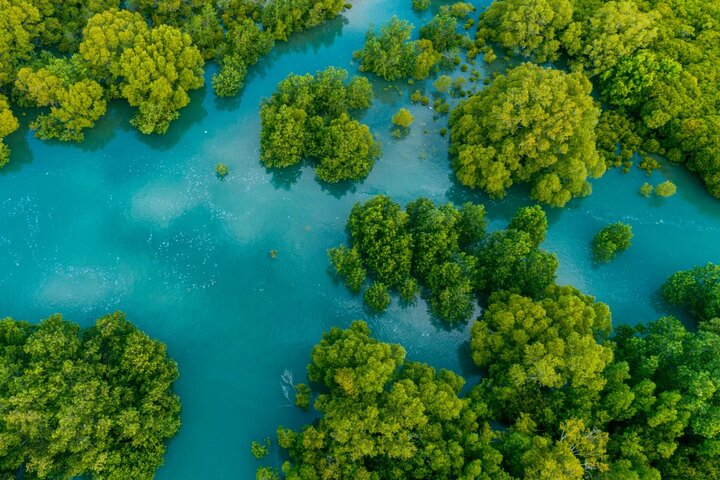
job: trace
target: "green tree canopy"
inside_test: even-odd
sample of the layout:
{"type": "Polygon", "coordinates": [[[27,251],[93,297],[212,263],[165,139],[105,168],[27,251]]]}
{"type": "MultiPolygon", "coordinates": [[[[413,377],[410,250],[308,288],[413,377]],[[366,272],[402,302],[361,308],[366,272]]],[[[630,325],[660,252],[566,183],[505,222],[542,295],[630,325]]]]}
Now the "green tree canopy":
{"type": "Polygon", "coordinates": [[[11,110],[7,99],[4,95],[0,94],[0,168],[1,168],[8,163],[10,155],[10,149],[3,142],[3,138],[15,131],[19,126],[18,121],[11,110]]]}
{"type": "MultiPolygon", "coordinates": [[[[212,86],[218,96],[235,96],[242,89],[247,70],[270,51],[276,39],[286,40],[291,33],[315,26],[335,17],[349,5],[343,0],[128,0],[0,0],[0,95],[20,107],[41,107],[40,114],[29,122],[39,138],[81,141],[86,131],[104,114],[108,100],[123,98],[138,110],[130,122],[145,134],[165,133],[182,108],[190,102],[189,92],[202,86],[204,60],[217,59],[221,69],[212,77],[212,86]]],[[[378,151],[377,145],[369,140],[364,127],[341,119],[326,136],[338,143],[350,138],[355,144],[343,146],[343,152],[324,155],[323,175],[330,181],[366,176],[378,151]],[[358,157],[350,165],[349,156],[358,157]]],[[[365,108],[371,96],[370,84],[351,83],[348,104],[353,108],[365,108]]],[[[431,49],[417,45],[425,60],[417,68],[429,68],[428,61],[434,58],[431,49]]],[[[7,163],[10,149],[0,141],[0,163],[7,163]]],[[[309,150],[318,153],[320,138],[313,136],[309,150]]]]}
{"type": "Polygon", "coordinates": [[[102,86],[93,80],[85,78],[78,81],[56,75],[51,69],[43,67],[35,71],[25,66],[18,71],[15,87],[16,92],[22,95],[25,101],[39,107],[50,107],[50,112],[42,114],[31,123],[31,127],[36,130],[36,136],[43,139],[55,138],[65,141],[82,141],[84,137],[84,130],[93,127],[95,123],[106,111],[106,103],[102,86]]]}
{"type": "Polygon", "coordinates": [[[410,202],[405,209],[385,196],[377,196],[366,203],[359,203],[354,206],[347,222],[352,248],[338,247],[328,252],[336,272],[353,292],[359,292],[367,275],[383,284],[383,295],[366,295],[366,300],[385,298],[384,287],[396,292],[406,301],[413,301],[419,286],[433,316],[452,324],[467,321],[475,310],[478,294],[502,290],[508,290],[538,298],[554,282],[558,264],[556,256],[538,248],[546,236],[547,220],[544,212],[539,206],[519,208],[506,230],[499,230],[487,235],[484,206],[467,203],[458,208],[450,204],[438,206],[424,197],[410,202]]]}
{"type": "Polygon", "coordinates": [[[162,464],[166,441],[179,429],[179,400],[170,390],[178,375],[177,365],[167,355],[165,345],[148,337],[128,322],[121,313],[101,317],[93,327],[84,330],[56,314],[35,326],[7,318],[0,322],[0,372],[0,444],[0,473],[5,478],[14,478],[21,467],[25,476],[42,479],[75,477],[87,475],[92,478],[117,479],[125,478],[152,479],[157,468],[162,464]]]}
{"type": "Polygon", "coordinates": [[[447,370],[436,371],[425,364],[404,361],[405,351],[399,346],[380,342],[371,337],[367,324],[355,321],[346,331],[334,327],[313,350],[307,377],[320,383],[329,391],[318,398],[314,405],[321,415],[320,421],[297,432],[280,427],[278,434],[280,446],[287,449],[291,460],[282,467],[287,479],[295,480],[315,478],[344,479],[404,478],[510,479],[499,469],[500,455],[491,445],[493,433],[480,415],[470,407],[469,400],[457,397],[464,382],[462,378],[447,370]]]}
{"type": "MultiPolygon", "coordinates": [[[[485,41],[497,42],[516,55],[542,62],[557,60],[561,53],[565,53],[571,70],[595,77],[599,95],[607,109],[603,113],[598,132],[598,147],[608,166],[631,167],[633,153],[655,153],[685,165],[700,176],[712,195],[720,197],[720,122],[717,112],[720,92],[717,80],[717,66],[720,62],[719,32],[720,12],[713,3],[700,0],[675,0],[668,2],[625,0],[605,2],[597,0],[496,0],[480,17],[477,48],[483,48],[485,41]]],[[[479,165],[487,164],[490,154],[482,150],[467,158],[460,165],[474,167],[466,172],[466,182],[470,185],[477,183],[479,165]]],[[[494,164],[492,185],[501,185],[513,176],[494,164]]]]}
{"type": "Polygon", "coordinates": [[[279,83],[276,92],[261,106],[261,159],[266,167],[288,167],[308,158],[318,160],[316,174],[321,180],[332,183],[347,180],[358,180],[368,175],[379,153],[379,145],[375,141],[368,127],[349,117],[349,110],[369,108],[373,93],[368,79],[358,76],[347,82],[347,71],[330,67],[313,75],[291,75],[279,83]]]}
{"type": "MultiPolygon", "coordinates": [[[[720,462],[715,449],[720,439],[720,391],[719,387],[720,369],[720,329],[716,320],[702,325],[698,332],[689,332],[676,318],[666,317],[648,325],[635,328],[621,326],[615,338],[616,362],[625,368],[624,382],[628,387],[627,392],[628,403],[617,418],[609,424],[610,448],[629,469],[641,473],[646,471],[655,472],[655,478],[687,478],[710,479],[720,471],[720,462]]],[[[618,394],[611,390],[610,397],[618,394]]]]}
{"type": "Polygon", "coordinates": [[[414,117],[406,108],[401,108],[397,113],[393,115],[392,119],[392,123],[397,126],[404,128],[409,128],[414,121],[414,117]]]}
{"type": "Polygon", "coordinates": [[[286,40],[291,33],[319,25],[324,21],[335,17],[342,12],[346,4],[345,0],[268,0],[263,7],[262,21],[264,28],[272,33],[277,40],[286,40]]]}
{"type": "Polygon", "coordinates": [[[110,88],[111,96],[120,96],[119,89],[115,88],[119,83],[119,78],[122,74],[122,68],[120,58],[124,50],[133,46],[138,38],[147,34],[148,28],[146,22],[140,14],[125,10],[111,9],[96,15],[89,19],[83,31],[83,37],[79,47],[79,53],[86,62],[93,77],[110,88]]]}
{"type": "MultiPolygon", "coordinates": [[[[367,71],[375,74],[386,80],[394,80],[413,77],[420,79],[426,78],[430,73],[431,69],[440,61],[441,55],[436,49],[431,40],[425,39],[410,41],[413,25],[394,16],[388,23],[382,26],[377,33],[373,28],[367,32],[363,49],[356,51],[353,55],[360,60],[360,71],[367,71]]],[[[438,40],[445,37],[444,25],[437,25],[425,32],[428,35],[437,36],[438,40]]]]}
{"type": "Polygon", "coordinates": [[[538,246],[544,241],[548,225],[547,218],[544,212],[540,206],[537,205],[529,207],[524,207],[518,210],[511,219],[507,229],[522,231],[528,234],[534,247],[538,246]]]}
{"type": "Polygon", "coordinates": [[[685,271],[678,272],[669,277],[662,287],[661,292],[665,300],[674,305],[682,306],[688,309],[691,314],[701,321],[710,321],[720,317],[720,266],[708,262],[707,265],[698,267],[685,271]]]}
{"type": "Polygon", "coordinates": [[[124,50],[120,58],[120,69],[123,79],[121,90],[122,94],[132,106],[137,106],[138,110],[131,123],[145,134],[166,132],[171,122],[179,117],[178,111],[189,103],[188,91],[200,88],[203,84],[203,58],[197,48],[192,45],[191,37],[174,27],[163,25],[148,31],[145,35],[137,38],[133,47],[124,50]]]}
{"type": "Polygon", "coordinates": [[[393,80],[405,77],[410,77],[415,60],[415,45],[410,41],[413,25],[394,16],[388,24],[381,26],[379,33],[372,29],[367,32],[363,49],[355,52],[355,56],[359,58],[361,71],[369,71],[387,80],[393,80]]]}
{"type": "Polygon", "coordinates": [[[657,12],[643,13],[633,1],[612,1],[601,4],[589,20],[587,28],[583,32],[585,45],[583,53],[589,63],[588,68],[593,75],[611,68],[621,59],[633,54],[640,49],[649,45],[659,32],[655,24],[659,17],[657,12]]]}
{"type": "Polygon", "coordinates": [[[445,52],[455,47],[459,46],[461,37],[457,32],[457,19],[451,15],[446,10],[433,17],[426,25],[424,25],[419,32],[420,38],[431,41],[434,49],[440,52],[445,52]]]}
{"type": "Polygon", "coordinates": [[[533,237],[525,231],[512,229],[494,231],[488,236],[487,240],[477,253],[477,271],[475,280],[477,289],[483,291],[510,290],[535,297],[541,294],[546,287],[554,283],[558,265],[558,261],[556,256],[535,246],[533,237]]]}
{"type": "Polygon", "coordinates": [[[608,262],[614,259],[617,254],[629,248],[633,235],[631,226],[621,222],[617,222],[608,225],[601,229],[593,238],[591,247],[594,260],[598,262],[608,262]]]}
{"type": "Polygon", "coordinates": [[[573,14],[573,3],[569,0],[538,0],[530,2],[526,0],[495,0],[490,6],[480,17],[480,21],[476,35],[479,40],[496,42],[522,56],[534,59],[539,62],[554,61],[558,59],[561,45],[561,36],[572,20],[573,14]]]}
{"type": "Polygon", "coordinates": [[[218,96],[226,97],[237,95],[242,87],[247,67],[251,66],[257,63],[261,57],[269,53],[274,44],[274,39],[271,33],[263,30],[252,19],[246,19],[241,22],[234,23],[227,33],[227,40],[220,50],[220,58],[221,68],[219,72],[213,75],[213,89],[218,96]]]}
{"type": "Polygon", "coordinates": [[[0,88],[5,84],[12,83],[15,69],[23,62],[29,61],[35,48],[34,42],[41,32],[38,24],[40,20],[40,13],[32,2],[25,0],[0,0],[0,88]]]}
{"type": "Polygon", "coordinates": [[[453,166],[460,183],[484,190],[494,197],[503,197],[507,189],[515,183],[531,183],[531,195],[535,200],[555,206],[563,206],[573,197],[588,195],[591,188],[586,178],[602,176],[606,168],[595,147],[595,128],[600,114],[590,95],[591,83],[580,73],[568,74],[526,63],[497,78],[494,83],[454,109],[450,118],[453,166]]]}
{"type": "Polygon", "coordinates": [[[482,317],[472,327],[471,349],[474,362],[488,372],[478,388],[499,419],[510,424],[523,414],[529,415],[540,430],[559,427],[560,422],[574,418],[587,418],[606,383],[602,373],[613,357],[611,349],[596,342],[610,334],[611,320],[609,308],[571,287],[550,286],[540,300],[506,292],[497,292],[490,297],[489,304],[482,317]]]}
{"type": "Polygon", "coordinates": [[[381,195],[375,197],[364,204],[357,203],[353,208],[347,222],[353,246],[361,255],[367,268],[382,282],[391,287],[398,287],[409,277],[412,261],[412,236],[406,231],[407,215],[400,206],[389,198],[381,195]]]}

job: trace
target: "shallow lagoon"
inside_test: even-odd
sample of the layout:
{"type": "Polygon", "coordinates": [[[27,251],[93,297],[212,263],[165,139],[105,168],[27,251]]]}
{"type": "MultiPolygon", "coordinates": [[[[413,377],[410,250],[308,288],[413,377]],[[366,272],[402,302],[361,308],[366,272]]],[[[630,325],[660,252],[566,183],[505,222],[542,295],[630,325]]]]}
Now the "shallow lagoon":
{"type": "MultiPolygon", "coordinates": [[[[219,102],[209,91],[199,91],[166,137],[145,138],[128,126],[129,110],[117,105],[81,146],[40,143],[26,129],[9,138],[15,158],[0,174],[0,314],[35,321],[57,312],[86,325],[105,312],[119,309],[148,334],[166,342],[182,373],[175,387],[183,402],[183,427],[171,443],[158,479],[251,478],[257,463],[250,455],[250,440],[273,436],[276,425],[297,426],[313,418],[292,407],[284,395],[281,376],[286,369],[302,382],[311,346],[333,325],[344,326],[356,318],[366,319],[380,339],[404,344],[409,357],[460,372],[476,381],[467,350],[468,328],[445,330],[430,318],[423,302],[405,310],[395,302],[384,316],[368,316],[359,297],[354,297],[329,274],[326,250],[346,240],[343,224],[353,204],[384,192],[403,204],[421,195],[438,202],[471,200],[487,204],[492,227],[502,227],[517,207],[528,203],[525,191],[515,190],[502,202],[492,202],[455,184],[448,164],[446,142],[436,133],[446,120],[434,121],[428,107],[410,106],[417,119],[409,137],[400,141],[390,138],[390,116],[406,103],[410,87],[401,85],[402,94],[376,81],[376,102],[363,118],[383,142],[383,155],[367,179],[349,188],[319,184],[308,166],[278,173],[267,172],[258,162],[259,104],[288,73],[312,73],[332,64],[356,72],[350,53],[361,46],[368,24],[385,22],[393,12],[421,25],[408,0],[360,0],[342,17],[281,45],[250,74],[246,88],[239,100],[219,102]],[[221,182],[213,174],[216,162],[228,163],[231,174],[221,182]]],[[[668,312],[657,296],[657,289],[670,273],[709,261],[720,262],[720,203],[705,192],[697,179],[680,168],[669,166],[649,179],[654,185],[669,177],[678,185],[678,194],[670,199],[643,198],[636,192],[647,177],[638,168],[625,175],[613,170],[594,184],[594,195],[548,212],[551,225],[545,247],[560,256],[560,283],[571,283],[611,305],[616,323],[646,322],[668,312]],[[634,225],[634,245],[609,266],[593,267],[589,253],[590,238],[603,225],[620,219],[634,225]]]]}

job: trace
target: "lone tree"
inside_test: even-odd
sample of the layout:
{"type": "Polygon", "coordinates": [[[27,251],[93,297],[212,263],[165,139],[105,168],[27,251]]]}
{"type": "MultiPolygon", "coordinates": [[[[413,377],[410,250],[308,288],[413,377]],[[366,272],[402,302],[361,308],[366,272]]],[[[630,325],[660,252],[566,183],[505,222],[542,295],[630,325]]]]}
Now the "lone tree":
{"type": "Polygon", "coordinates": [[[411,126],[414,121],[414,117],[406,108],[401,108],[392,118],[392,123],[398,127],[407,128],[411,126]]]}
{"type": "Polygon", "coordinates": [[[633,235],[631,226],[621,222],[617,222],[606,226],[595,235],[592,242],[592,251],[595,261],[603,263],[611,261],[619,253],[630,247],[633,235]]]}
{"type": "Polygon", "coordinates": [[[450,118],[453,167],[460,182],[468,186],[482,189],[495,198],[502,198],[509,187],[516,183],[528,183],[532,186],[531,195],[535,200],[554,206],[562,207],[573,197],[586,196],[592,191],[587,177],[599,178],[605,171],[605,166],[596,149],[595,127],[601,113],[590,95],[592,86],[585,76],[579,73],[567,73],[526,63],[497,78],[493,84],[456,107],[450,118]]]}

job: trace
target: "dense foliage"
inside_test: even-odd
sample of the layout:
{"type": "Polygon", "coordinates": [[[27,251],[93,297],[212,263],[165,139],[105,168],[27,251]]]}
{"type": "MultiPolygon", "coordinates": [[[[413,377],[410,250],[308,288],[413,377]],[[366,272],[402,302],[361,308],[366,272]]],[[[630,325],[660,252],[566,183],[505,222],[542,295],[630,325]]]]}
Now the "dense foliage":
{"type": "Polygon", "coordinates": [[[219,72],[213,75],[212,82],[213,89],[218,96],[225,97],[235,96],[241,90],[248,67],[257,63],[262,56],[270,52],[274,44],[272,32],[263,29],[251,19],[247,18],[241,22],[234,22],[228,31],[226,41],[219,49],[221,68],[219,72]]]}
{"type": "MultiPolygon", "coordinates": [[[[604,480],[715,479],[720,472],[718,412],[720,408],[720,334],[717,322],[703,323],[698,333],[687,330],[672,316],[635,328],[624,326],[608,341],[611,325],[609,308],[571,287],[550,286],[539,300],[504,291],[492,294],[488,308],[471,329],[472,358],[483,371],[483,380],[465,395],[460,393],[465,381],[454,373],[407,360],[401,346],[376,341],[364,322],[355,322],[347,329],[332,328],[313,349],[307,375],[320,392],[314,403],[320,420],[297,431],[279,427],[278,442],[290,457],[281,468],[286,479],[386,479],[579,480],[589,478],[604,480]]],[[[263,478],[280,478],[277,472],[262,466],[263,478]]]]}
{"type": "Polygon", "coordinates": [[[720,266],[708,262],[707,265],[676,273],[669,278],[663,286],[661,291],[663,296],[669,303],[687,308],[698,320],[710,322],[720,317],[720,266]]]}
{"type": "Polygon", "coordinates": [[[616,145],[621,143],[623,160],[628,164],[632,150],[663,154],[672,161],[683,163],[702,178],[711,194],[720,197],[720,125],[717,114],[720,91],[717,80],[720,61],[720,12],[715,3],[701,0],[672,0],[668,2],[629,0],[604,2],[597,0],[497,0],[481,15],[477,33],[479,47],[489,41],[498,43],[520,56],[542,62],[567,57],[571,68],[592,78],[607,110],[603,132],[605,147],[603,154],[608,164],[616,163],[616,145]]]}
{"type": "Polygon", "coordinates": [[[558,59],[561,42],[560,37],[572,20],[573,11],[571,0],[539,0],[530,2],[526,0],[495,0],[481,16],[481,22],[475,35],[483,41],[492,41],[498,43],[523,57],[532,58],[541,63],[558,59]]]}
{"type": "Polygon", "coordinates": [[[261,159],[266,167],[288,167],[308,158],[317,160],[316,174],[321,180],[332,183],[344,180],[358,180],[368,175],[379,152],[379,147],[368,127],[349,117],[349,111],[367,109],[371,104],[373,93],[369,81],[363,77],[354,77],[347,83],[347,71],[331,67],[314,75],[307,74],[303,76],[291,75],[279,83],[276,92],[261,106],[261,159]]]}
{"type": "Polygon", "coordinates": [[[405,78],[425,79],[440,64],[451,64],[448,56],[462,44],[463,37],[457,33],[457,20],[446,7],[420,30],[420,40],[410,40],[414,26],[408,22],[394,17],[377,32],[373,29],[367,32],[363,49],[356,51],[353,55],[360,60],[360,70],[373,73],[387,80],[395,80],[405,78]]]}
{"type": "Polygon", "coordinates": [[[20,469],[25,469],[22,478],[67,479],[85,475],[97,479],[152,479],[156,470],[163,462],[165,442],[179,430],[179,400],[171,391],[171,385],[178,377],[177,365],[167,357],[165,345],[148,337],[128,322],[122,314],[117,313],[98,319],[94,327],[83,329],[55,314],[37,325],[5,318],[0,323],[0,478],[15,478],[20,469]]]}
{"type": "MultiPolygon", "coordinates": [[[[429,290],[429,301],[435,313],[449,321],[465,318],[462,294],[450,296],[453,310],[445,314],[433,304],[435,278],[454,278],[454,292],[473,292],[479,288],[490,293],[486,307],[470,330],[470,354],[482,373],[481,381],[462,396],[463,380],[455,374],[405,360],[402,347],[373,340],[365,323],[356,322],[347,330],[333,328],[313,350],[307,376],[319,393],[314,404],[321,418],[298,432],[279,427],[278,443],[290,456],[281,469],[287,479],[474,479],[609,480],[712,479],[720,475],[720,319],[720,267],[711,264],[672,276],[662,290],[667,301],[686,306],[700,320],[699,331],[689,331],[676,319],[669,316],[639,327],[620,326],[613,336],[610,308],[572,287],[555,285],[553,269],[532,268],[529,255],[518,259],[516,246],[523,242],[540,255],[548,219],[538,206],[519,209],[505,230],[487,235],[483,206],[467,204],[458,210],[450,204],[438,207],[424,198],[409,203],[405,210],[384,195],[354,207],[347,223],[353,246],[329,251],[337,271],[357,292],[368,274],[377,279],[371,288],[384,293],[386,284],[404,294],[420,285],[429,290]]],[[[263,466],[262,473],[280,479],[280,473],[263,466]]]]}
{"type": "MultiPolygon", "coordinates": [[[[484,206],[467,203],[459,209],[450,204],[438,206],[423,198],[410,202],[405,209],[385,196],[378,196],[363,204],[359,203],[354,206],[347,222],[352,248],[340,247],[329,250],[331,261],[337,273],[354,293],[360,291],[368,273],[383,286],[398,293],[405,302],[412,302],[421,286],[433,314],[442,320],[452,323],[467,321],[475,309],[477,293],[506,289],[533,296],[538,295],[553,282],[558,264],[556,257],[538,248],[545,237],[547,222],[543,210],[538,206],[522,208],[516,212],[507,229],[486,234],[484,206]]],[[[364,294],[366,301],[381,298],[379,288],[373,283],[373,292],[364,294]]],[[[381,306],[387,307],[387,302],[372,302],[374,310],[381,306]]]]}
{"type": "Polygon", "coordinates": [[[0,168],[6,164],[9,160],[10,154],[10,149],[3,142],[4,137],[15,131],[19,126],[18,120],[13,114],[8,101],[6,97],[0,94],[0,168]]]}
{"type": "Polygon", "coordinates": [[[17,107],[40,107],[40,113],[29,124],[39,138],[82,142],[86,130],[105,114],[109,100],[124,99],[138,111],[130,122],[144,134],[164,133],[190,100],[189,92],[203,86],[204,61],[214,59],[220,63],[220,71],[213,76],[212,85],[218,96],[234,96],[242,87],[247,69],[269,52],[276,40],[286,40],[291,33],[315,26],[339,14],[347,6],[343,0],[201,0],[183,1],[133,0],[126,2],[115,0],[75,0],[64,2],[44,0],[0,0],[0,167],[7,163],[11,152],[2,140],[18,127],[8,99],[17,107]]]}
{"type": "Polygon", "coordinates": [[[571,198],[589,194],[591,188],[587,177],[598,177],[604,173],[605,166],[596,149],[595,127],[600,113],[591,98],[591,83],[580,73],[567,74],[557,70],[544,68],[526,63],[497,78],[492,85],[473,96],[453,110],[450,120],[452,145],[453,167],[460,182],[468,186],[482,189],[493,197],[503,197],[509,187],[516,183],[530,183],[532,199],[555,206],[564,206],[571,198]]]}
{"type": "Polygon", "coordinates": [[[617,254],[629,248],[633,235],[631,226],[621,222],[617,222],[608,225],[601,229],[593,238],[591,246],[593,257],[596,262],[608,262],[615,258],[617,254]]]}
{"type": "Polygon", "coordinates": [[[279,444],[287,450],[291,459],[283,468],[287,479],[299,480],[320,479],[434,478],[499,479],[508,478],[499,469],[500,456],[489,443],[494,434],[470,400],[457,397],[465,380],[448,370],[436,371],[427,365],[405,361],[405,352],[400,346],[382,343],[371,337],[367,324],[355,321],[346,331],[334,327],[313,350],[308,372],[309,379],[320,384],[327,390],[316,399],[315,406],[322,414],[320,421],[297,432],[282,428],[278,430],[279,444]]]}
{"type": "Polygon", "coordinates": [[[490,297],[488,307],[481,318],[473,325],[471,333],[471,349],[474,362],[487,371],[476,393],[484,398],[496,417],[509,425],[522,415],[529,415],[540,430],[557,429],[559,416],[587,418],[605,385],[600,375],[613,358],[610,348],[596,342],[607,337],[611,328],[610,312],[607,306],[569,287],[550,286],[538,300],[505,291],[497,291],[490,297]]]}

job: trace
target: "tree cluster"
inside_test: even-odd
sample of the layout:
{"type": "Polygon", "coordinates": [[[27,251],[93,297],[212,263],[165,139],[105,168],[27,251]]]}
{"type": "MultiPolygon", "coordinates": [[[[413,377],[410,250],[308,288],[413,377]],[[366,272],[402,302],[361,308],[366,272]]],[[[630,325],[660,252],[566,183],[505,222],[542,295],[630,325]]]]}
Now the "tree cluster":
{"type": "Polygon", "coordinates": [[[458,397],[465,380],[448,370],[438,371],[422,363],[405,361],[405,351],[398,345],[382,343],[372,337],[365,322],[355,322],[347,329],[332,328],[313,349],[307,377],[326,389],[315,401],[314,406],[322,415],[318,423],[296,432],[282,427],[278,429],[279,445],[288,451],[291,460],[285,463],[283,471],[287,480],[328,479],[428,478],[439,479],[498,479],[509,478],[499,469],[500,455],[490,444],[493,434],[484,417],[484,412],[476,408],[469,399],[458,397]]]}
{"type": "MultiPolygon", "coordinates": [[[[535,299],[518,292],[497,289],[490,295],[487,307],[471,328],[470,353],[482,373],[481,381],[463,394],[464,379],[449,371],[437,371],[425,364],[407,361],[402,347],[373,339],[365,322],[355,322],[347,329],[332,328],[313,349],[307,375],[316,393],[314,404],[320,420],[297,431],[279,427],[278,443],[290,458],[281,467],[285,479],[356,479],[577,480],[592,478],[603,480],[715,479],[720,475],[720,384],[720,322],[715,309],[705,309],[718,285],[718,267],[712,265],[674,275],[664,287],[677,301],[688,305],[702,320],[697,331],[688,330],[675,318],[665,317],[642,327],[620,326],[613,335],[609,307],[569,286],[550,285],[535,299]]],[[[280,478],[280,472],[261,466],[262,478],[280,478]]]]}
{"type": "Polygon", "coordinates": [[[50,479],[84,477],[98,479],[152,479],[157,468],[162,464],[166,441],[175,435],[180,426],[180,402],[171,390],[171,385],[179,377],[176,363],[168,358],[165,345],[150,338],[128,322],[122,314],[116,313],[98,319],[94,326],[85,330],[55,314],[37,325],[7,318],[0,321],[0,463],[0,477],[50,479]]]}
{"type": "Polygon", "coordinates": [[[342,246],[329,250],[329,255],[336,272],[353,292],[361,291],[369,272],[373,282],[364,297],[373,310],[384,310],[390,301],[385,289],[397,292],[404,302],[412,302],[420,290],[427,299],[433,315],[449,323],[466,322],[474,312],[478,293],[506,289],[533,296],[539,295],[553,282],[558,264],[555,256],[540,249],[547,226],[545,214],[539,206],[521,208],[515,215],[506,229],[486,234],[485,207],[468,203],[459,208],[449,204],[438,206],[423,198],[410,202],[405,209],[385,196],[378,196],[367,202],[355,204],[347,222],[351,247],[342,246]],[[371,301],[382,296],[386,301],[381,302],[371,301]]]}
{"type": "Polygon", "coordinates": [[[675,0],[668,2],[629,0],[602,2],[595,0],[497,0],[481,15],[477,35],[477,42],[481,47],[487,41],[498,43],[517,55],[539,62],[567,59],[574,71],[583,72],[593,80],[608,112],[606,134],[604,156],[608,164],[617,163],[616,144],[623,144],[622,161],[629,164],[631,151],[662,154],[672,161],[682,163],[702,178],[711,194],[720,197],[720,123],[716,114],[720,95],[717,79],[720,62],[720,11],[713,3],[700,0],[675,0]]]}
{"type": "Polygon", "coordinates": [[[408,22],[394,17],[377,31],[373,29],[367,31],[364,48],[353,53],[360,63],[360,71],[373,73],[386,80],[396,80],[406,78],[425,79],[439,66],[453,64],[447,55],[456,50],[463,42],[463,36],[457,33],[458,25],[457,18],[451,14],[450,9],[444,8],[424,26],[420,30],[419,40],[410,40],[414,26],[408,22]]]}
{"type": "Polygon", "coordinates": [[[673,305],[685,307],[695,318],[705,322],[713,322],[720,318],[720,266],[708,262],[707,265],[675,273],[666,281],[661,290],[664,299],[673,305]]]}
{"type": "Polygon", "coordinates": [[[369,81],[363,77],[355,77],[347,82],[347,71],[330,67],[313,75],[308,74],[303,76],[291,75],[279,83],[276,92],[261,106],[261,160],[265,166],[284,168],[298,163],[305,158],[317,160],[316,174],[321,180],[332,183],[347,180],[358,180],[367,176],[379,154],[379,146],[367,126],[350,117],[349,111],[367,109],[372,102],[373,92],[369,81]]]}
{"type": "Polygon", "coordinates": [[[131,123],[144,134],[164,133],[190,100],[189,92],[203,86],[203,63],[214,58],[220,65],[220,71],[213,76],[212,85],[218,96],[234,96],[242,87],[247,69],[269,52],[276,40],[286,40],[291,33],[317,25],[339,14],[347,6],[343,0],[189,0],[91,0],[71,0],[58,3],[53,0],[0,0],[0,166],[7,163],[10,153],[2,139],[16,129],[8,99],[18,107],[39,107],[42,112],[29,124],[39,138],[82,142],[86,130],[105,114],[108,100],[123,99],[138,110],[131,123]]]}
{"type": "Polygon", "coordinates": [[[456,107],[450,116],[452,165],[461,184],[485,190],[491,197],[502,198],[509,187],[517,183],[530,183],[532,199],[554,206],[564,206],[571,198],[588,195],[592,191],[587,177],[597,178],[605,172],[605,166],[597,151],[595,128],[601,113],[590,95],[592,86],[582,73],[569,73],[525,63],[500,76],[489,86],[456,107]]]}

